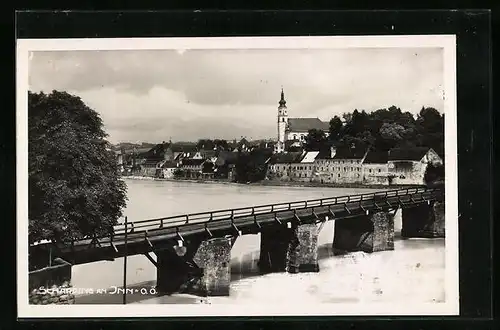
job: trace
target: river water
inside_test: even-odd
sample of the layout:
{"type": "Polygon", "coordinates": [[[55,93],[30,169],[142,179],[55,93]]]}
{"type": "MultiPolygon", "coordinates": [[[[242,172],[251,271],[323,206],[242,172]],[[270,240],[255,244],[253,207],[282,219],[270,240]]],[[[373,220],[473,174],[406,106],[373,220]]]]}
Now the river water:
{"type": "MultiPolygon", "coordinates": [[[[292,299],[299,299],[305,303],[386,302],[423,303],[444,301],[445,253],[444,239],[395,239],[395,250],[369,254],[361,252],[352,253],[342,256],[333,256],[331,248],[334,232],[333,220],[325,224],[319,235],[319,273],[307,273],[297,274],[277,273],[258,275],[257,261],[259,257],[260,235],[245,235],[238,238],[231,252],[231,293],[229,297],[216,297],[204,298],[183,294],[157,297],[149,291],[156,282],[156,267],[143,255],[130,256],[127,261],[127,287],[132,289],[135,293],[127,295],[127,303],[155,304],[196,303],[278,303],[292,299]],[[139,289],[148,289],[147,293],[139,289]]],[[[236,207],[311,199],[369,192],[375,189],[258,186],[229,184],[212,184],[143,180],[126,180],[128,187],[128,205],[124,212],[130,221],[181,214],[236,207]]],[[[116,293],[116,288],[123,285],[123,257],[113,261],[106,261],[74,266],[72,276],[73,288],[80,290],[94,290],[94,294],[78,295],[76,304],[122,304],[122,295],[116,293]],[[105,289],[107,294],[96,294],[96,289],[105,289]]],[[[395,222],[396,234],[401,227],[401,215],[397,212],[395,222]]]]}

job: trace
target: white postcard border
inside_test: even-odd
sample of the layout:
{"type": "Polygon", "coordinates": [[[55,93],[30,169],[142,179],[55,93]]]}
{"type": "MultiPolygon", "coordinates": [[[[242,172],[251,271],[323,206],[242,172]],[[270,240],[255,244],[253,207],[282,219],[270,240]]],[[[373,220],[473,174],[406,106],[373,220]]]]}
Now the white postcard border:
{"type": "Polygon", "coordinates": [[[17,163],[17,276],[18,318],[117,317],[146,317],[159,316],[168,317],[203,316],[318,316],[341,315],[351,316],[374,315],[385,316],[408,315],[459,315],[458,260],[458,195],[456,81],[456,35],[415,35],[411,36],[351,36],[305,37],[251,37],[221,38],[130,38],[102,39],[17,39],[16,81],[17,89],[16,133],[17,163]],[[188,305],[183,304],[151,305],[134,304],[128,305],[29,305],[28,300],[28,156],[27,103],[29,52],[36,51],[98,50],[134,50],[173,49],[181,51],[191,49],[293,49],[308,48],[312,49],[355,48],[421,48],[424,47],[444,47],[445,149],[445,169],[446,201],[445,207],[446,225],[445,279],[446,295],[444,303],[414,304],[360,303],[303,305],[299,302],[276,305],[255,304],[229,305],[218,304],[188,305]]]}

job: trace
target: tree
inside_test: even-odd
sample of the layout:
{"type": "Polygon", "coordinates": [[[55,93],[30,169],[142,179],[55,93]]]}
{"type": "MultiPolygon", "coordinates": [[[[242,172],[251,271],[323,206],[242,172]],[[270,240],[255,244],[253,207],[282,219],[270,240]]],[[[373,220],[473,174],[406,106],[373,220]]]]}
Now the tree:
{"type": "Polygon", "coordinates": [[[445,174],[445,170],[444,165],[441,164],[437,165],[432,164],[428,164],[424,175],[424,181],[426,185],[436,185],[441,184],[444,182],[445,174]]]}
{"type": "Polygon", "coordinates": [[[215,147],[220,150],[228,150],[230,149],[227,141],[222,139],[215,139],[214,142],[215,147]]]}
{"type": "Polygon", "coordinates": [[[338,134],[335,134],[338,130],[340,120],[335,117],[330,121],[330,133],[334,133],[330,138],[331,144],[332,142],[339,147],[349,147],[353,145],[361,147],[365,147],[370,146],[373,150],[382,151],[386,151],[395,147],[413,147],[417,146],[433,148],[440,156],[444,156],[444,115],[440,114],[436,109],[423,107],[415,120],[414,115],[409,112],[404,112],[398,107],[393,105],[388,108],[379,109],[368,114],[363,110],[360,111],[356,109],[351,113],[343,113],[344,122],[338,134]]]}
{"type": "Polygon", "coordinates": [[[213,173],[214,171],[214,164],[212,162],[208,161],[207,161],[203,163],[202,169],[202,173],[213,173]]]}
{"type": "Polygon", "coordinates": [[[404,135],[405,129],[404,127],[396,123],[388,124],[390,123],[384,123],[380,129],[380,134],[383,139],[393,142],[395,146],[399,141],[403,139],[404,135]]]}
{"type": "Polygon", "coordinates": [[[442,116],[435,108],[427,108],[423,107],[417,117],[416,121],[417,125],[416,129],[417,129],[416,135],[418,136],[418,145],[433,148],[439,155],[444,156],[444,113],[442,116]]]}
{"type": "Polygon", "coordinates": [[[109,142],[105,140],[107,135],[103,129],[103,123],[97,112],[87,107],[80,98],[64,92],[54,91],[50,94],[28,92],[28,133],[29,202],[29,241],[33,242],[44,239],[60,242],[92,235],[108,234],[122,215],[122,210],[126,203],[126,185],[119,177],[117,160],[109,142]]]}
{"type": "Polygon", "coordinates": [[[185,176],[185,172],[180,168],[176,168],[173,172],[174,179],[175,178],[181,178],[185,176]]]}
{"type": "Polygon", "coordinates": [[[305,138],[305,143],[304,147],[306,151],[317,151],[322,150],[326,147],[328,143],[325,133],[321,130],[316,129],[312,129],[308,131],[308,135],[305,138]]]}
{"type": "Polygon", "coordinates": [[[215,145],[213,140],[209,139],[201,139],[199,140],[198,141],[196,147],[199,150],[210,150],[214,149],[215,145]]]}
{"type": "Polygon", "coordinates": [[[339,139],[342,129],[343,125],[342,120],[337,116],[335,116],[330,120],[329,125],[329,137],[330,141],[335,142],[339,139]]]}
{"type": "Polygon", "coordinates": [[[236,174],[235,181],[241,183],[252,182],[256,182],[265,179],[267,170],[267,166],[266,162],[272,154],[272,150],[271,152],[264,150],[255,149],[250,152],[239,152],[237,161],[235,165],[236,170],[236,174]]]}

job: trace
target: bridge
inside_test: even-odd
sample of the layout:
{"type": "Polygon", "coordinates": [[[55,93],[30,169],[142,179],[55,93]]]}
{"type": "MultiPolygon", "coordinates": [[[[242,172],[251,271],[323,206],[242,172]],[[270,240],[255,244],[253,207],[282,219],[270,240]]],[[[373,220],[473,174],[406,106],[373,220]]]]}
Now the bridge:
{"type": "Polygon", "coordinates": [[[46,243],[30,246],[30,258],[60,258],[74,265],[140,254],[145,256],[157,267],[157,290],[162,293],[187,292],[204,296],[229,295],[231,249],[238,237],[247,234],[261,234],[259,269],[263,273],[286,271],[292,273],[320,271],[318,264],[318,235],[326,221],[334,220],[335,232],[332,244],[335,255],[355,251],[374,252],[394,249],[394,213],[402,208],[402,236],[407,238],[418,237],[444,237],[444,188],[414,187],[402,189],[361,194],[212,211],[137,221],[128,221],[115,227],[109,235],[84,239],[65,244],[46,243]],[[150,254],[156,254],[156,260],[150,254]]]}

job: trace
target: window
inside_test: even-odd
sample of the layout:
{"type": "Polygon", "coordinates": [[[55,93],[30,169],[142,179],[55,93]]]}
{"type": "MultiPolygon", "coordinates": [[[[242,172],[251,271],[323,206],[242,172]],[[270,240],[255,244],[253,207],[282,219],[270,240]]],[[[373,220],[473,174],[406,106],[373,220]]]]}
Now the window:
{"type": "Polygon", "coordinates": [[[296,140],[297,139],[297,135],[295,133],[293,136],[293,140],[296,140]]]}
{"type": "Polygon", "coordinates": [[[340,172],[338,175],[339,179],[341,175],[340,176],[340,172]]]}
{"type": "Polygon", "coordinates": [[[372,169],[369,169],[369,173],[373,172],[372,171],[372,169]]]}
{"type": "Polygon", "coordinates": [[[378,169],[379,174],[381,171],[381,169],[378,169]]]}

